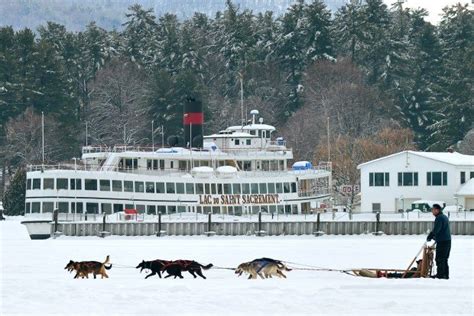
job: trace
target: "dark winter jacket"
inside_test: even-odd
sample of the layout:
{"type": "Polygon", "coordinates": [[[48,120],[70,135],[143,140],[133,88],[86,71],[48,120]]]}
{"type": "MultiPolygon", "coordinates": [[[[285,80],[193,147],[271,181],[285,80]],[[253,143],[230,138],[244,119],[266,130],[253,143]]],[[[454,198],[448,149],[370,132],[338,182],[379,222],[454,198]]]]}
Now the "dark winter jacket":
{"type": "Polygon", "coordinates": [[[433,229],[430,233],[427,238],[427,241],[431,241],[433,239],[437,242],[446,241],[451,240],[451,235],[449,225],[449,220],[447,216],[441,212],[436,216],[433,229]]]}

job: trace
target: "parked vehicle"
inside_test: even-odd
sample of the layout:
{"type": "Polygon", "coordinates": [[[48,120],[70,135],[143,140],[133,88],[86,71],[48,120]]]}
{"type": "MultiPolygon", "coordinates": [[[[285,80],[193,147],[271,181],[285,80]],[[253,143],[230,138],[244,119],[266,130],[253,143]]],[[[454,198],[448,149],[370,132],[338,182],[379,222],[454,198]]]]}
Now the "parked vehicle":
{"type": "Polygon", "coordinates": [[[422,200],[416,200],[418,201],[414,201],[411,206],[411,211],[418,210],[419,210],[422,212],[430,212],[433,205],[435,204],[439,204],[442,208],[442,210],[445,208],[446,204],[444,201],[440,201],[422,200]]]}

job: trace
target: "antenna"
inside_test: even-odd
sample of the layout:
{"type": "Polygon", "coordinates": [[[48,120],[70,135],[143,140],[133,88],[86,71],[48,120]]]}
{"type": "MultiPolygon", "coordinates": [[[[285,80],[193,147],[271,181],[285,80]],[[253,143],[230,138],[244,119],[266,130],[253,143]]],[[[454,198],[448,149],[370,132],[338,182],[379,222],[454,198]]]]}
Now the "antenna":
{"type": "Polygon", "coordinates": [[[331,160],[330,145],[330,119],[328,115],[327,120],[327,130],[328,146],[328,162],[332,161],[331,160]]]}
{"type": "Polygon", "coordinates": [[[42,110],[41,114],[42,112],[42,163],[44,166],[45,153],[44,146],[45,148],[44,131],[44,113],[42,110]]]}
{"type": "Polygon", "coordinates": [[[240,87],[241,105],[241,121],[243,126],[246,121],[247,121],[247,117],[246,117],[244,122],[244,111],[243,94],[243,74],[244,73],[240,72],[237,74],[239,75],[240,83],[240,87]]]}

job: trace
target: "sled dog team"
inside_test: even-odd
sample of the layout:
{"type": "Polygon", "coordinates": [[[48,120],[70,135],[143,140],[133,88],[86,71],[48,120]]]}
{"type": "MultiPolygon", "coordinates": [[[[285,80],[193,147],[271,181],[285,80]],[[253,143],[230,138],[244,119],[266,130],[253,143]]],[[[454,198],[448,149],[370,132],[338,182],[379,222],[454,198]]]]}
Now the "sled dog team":
{"type": "MultiPolygon", "coordinates": [[[[209,270],[214,264],[203,265],[193,260],[176,260],[172,261],[156,259],[151,261],[142,260],[135,268],[140,270],[140,274],[144,269],[152,271],[144,278],[146,279],[154,275],[158,275],[161,279],[162,273],[166,272],[167,274],[164,278],[172,277],[177,278],[183,278],[182,272],[188,271],[195,279],[199,275],[202,279],[206,279],[201,270],[209,270]]],[[[256,279],[259,277],[263,279],[274,277],[287,278],[283,271],[292,271],[282,261],[269,258],[260,258],[247,262],[241,263],[235,270],[235,274],[240,276],[244,273],[248,274],[248,279],[256,279]]],[[[74,278],[88,278],[92,272],[95,280],[97,275],[101,275],[101,278],[108,278],[106,271],[112,269],[112,264],[109,264],[111,256],[107,256],[104,262],[92,261],[86,261],[78,262],[70,260],[65,269],[70,272],[76,271],[74,278]]]]}

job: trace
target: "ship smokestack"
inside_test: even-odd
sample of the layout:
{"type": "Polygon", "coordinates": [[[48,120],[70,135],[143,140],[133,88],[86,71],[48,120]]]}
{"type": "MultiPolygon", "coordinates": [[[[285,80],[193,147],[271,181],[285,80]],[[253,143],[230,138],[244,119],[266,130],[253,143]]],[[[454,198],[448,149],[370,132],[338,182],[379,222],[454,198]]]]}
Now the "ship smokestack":
{"type": "Polygon", "coordinates": [[[184,106],[184,113],[183,117],[184,133],[185,142],[186,146],[191,148],[193,147],[202,148],[203,144],[203,127],[204,117],[202,109],[202,102],[192,97],[188,97],[184,106]]]}

